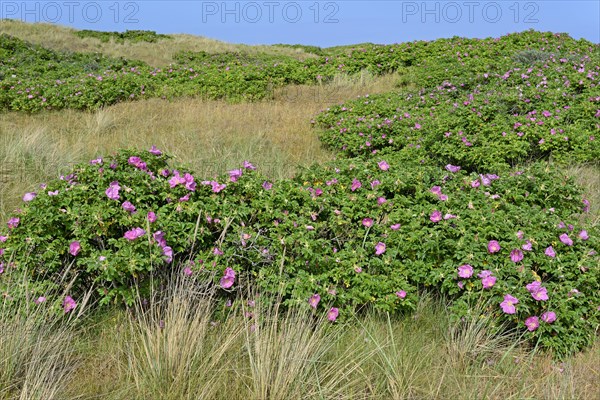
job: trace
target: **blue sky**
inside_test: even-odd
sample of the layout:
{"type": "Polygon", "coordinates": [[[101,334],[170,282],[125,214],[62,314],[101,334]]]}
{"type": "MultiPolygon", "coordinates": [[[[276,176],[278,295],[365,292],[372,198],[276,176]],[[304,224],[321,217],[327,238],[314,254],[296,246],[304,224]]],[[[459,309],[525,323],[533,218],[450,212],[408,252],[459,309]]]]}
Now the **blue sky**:
{"type": "Polygon", "coordinates": [[[0,0],[0,17],[25,20],[31,22],[50,22],[82,29],[120,31],[137,29],[152,30],[162,33],[188,33],[235,43],[257,44],[294,43],[317,45],[322,47],[369,42],[385,44],[416,40],[430,40],[442,37],[462,36],[469,37],[497,37],[508,33],[532,29],[543,31],[565,32],[576,38],[584,38],[600,44],[600,0],[576,1],[473,1],[469,0],[461,1],[297,1],[262,0],[254,1],[183,1],[149,0],[137,1],[95,0],[38,1],[0,0]]]}

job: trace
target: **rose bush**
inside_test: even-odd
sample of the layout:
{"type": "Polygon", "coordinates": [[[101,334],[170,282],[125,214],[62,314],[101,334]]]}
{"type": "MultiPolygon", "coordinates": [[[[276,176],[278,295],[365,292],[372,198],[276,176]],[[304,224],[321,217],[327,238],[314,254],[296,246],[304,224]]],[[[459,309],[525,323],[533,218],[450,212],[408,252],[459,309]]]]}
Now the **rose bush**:
{"type": "Polygon", "coordinates": [[[522,329],[528,336],[563,355],[591,343],[599,320],[598,227],[581,225],[579,216],[585,209],[580,189],[557,169],[541,164],[510,172],[477,175],[451,164],[443,168],[408,163],[402,156],[370,159],[343,159],[306,169],[293,179],[271,183],[248,161],[216,180],[200,182],[189,170],[169,164],[169,157],[152,148],[152,152],[122,151],[114,156],[77,166],[72,174],[48,183],[27,201],[2,233],[2,263],[5,275],[27,270],[32,282],[28,288],[37,298],[50,289],[68,285],[73,299],[92,286],[102,301],[133,301],[136,288],[146,288],[176,266],[185,266],[189,274],[209,270],[224,296],[249,285],[265,293],[282,293],[286,304],[300,304],[326,312],[332,305],[343,318],[367,305],[390,312],[414,310],[420,289],[436,290],[452,299],[455,316],[467,315],[476,301],[484,301],[497,322],[522,329]]]}

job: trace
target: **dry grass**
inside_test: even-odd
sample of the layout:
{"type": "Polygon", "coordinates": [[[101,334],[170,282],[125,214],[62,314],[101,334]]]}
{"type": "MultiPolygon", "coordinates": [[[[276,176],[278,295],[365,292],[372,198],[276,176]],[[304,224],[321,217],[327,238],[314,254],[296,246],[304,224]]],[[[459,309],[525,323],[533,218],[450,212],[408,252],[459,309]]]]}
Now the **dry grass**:
{"type": "Polygon", "coordinates": [[[424,296],[415,315],[397,318],[371,312],[343,324],[333,324],[304,308],[283,309],[277,300],[257,302],[255,306],[247,306],[248,296],[239,297],[227,320],[214,322],[214,292],[195,280],[173,280],[155,300],[131,313],[117,309],[98,323],[102,334],[95,330],[80,334],[76,341],[79,364],[61,398],[146,399],[299,399],[516,399],[592,399],[600,389],[600,344],[561,363],[544,354],[533,352],[516,337],[493,335],[486,323],[479,320],[452,323],[442,304],[424,296]]]}
{"type": "Polygon", "coordinates": [[[567,169],[567,173],[575,178],[575,179],[584,189],[584,196],[590,203],[590,212],[582,217],[588,219],[591,224],[600,224],[600,164],[596,165],[575,165],[571,166],[567,169]]]}
{"type": "Polygon", "coordinates": [[[76,328],[76,323],[87,307],[88,296],[80,300],[75,312],[61,318],[57,309],[47,305],[57,298],[61,299],[65,296],[54,292],[47,294],[48,300],[37,305],[32,299],[17,293],[27,293],[25,274],[16,281],[5,281],[6,287],[12,290],[11,294],[4,293],[0,308],[0,400],[58,400],[63,399],[63,394],[68,385],[72,373],[77,367],[77,358],[72,344],[79,333],[76,328]]]}
{"type": "Polygon", "coordinates": [[[12,314],[15,310],[11,308],[10,315],[6,309],[0,310],[2,317],[0,324],[0,399],[46,400],[61,399],[60,394],[66,385],[72,368],[73,354],[67,345],[72,337],[72,333],[68,329],[52,326],[57,322],[35,315],[12,314]]]}
{"type": "Polygon", "coordinates": [[[286,55],[301,59],[313,57],[314,56],[299,49],[266,45],[252,46],[240,44],[232,44],[203,37],[185,34],[175,34],[171,40],[161,40],[156,43],[147,43],[143,42],[135,43],[127,42],[123,44],[114,42],[103,43],[97,38],[79,38],[73,34],[76,30],[68,27],[44,23],[38,23],[32,24],[14,20],[0,20],[0,34],[5,33],[47,48],[60,51],[85,52],[101,53],[108,56],[140,60],[156,67],[162,67],[174,62],[173,56],[180,51],[205,51],[211,53],[216,53],[230,51],[254,54],[259,52],[275,55],[286,55]]]}
{"type": "Polygon", "coordinates": [[[484,319],[476,318],[471,321],[452,322],[442,302],[423,296],[414,315],[395,317],[369,311],[342,324],[327,322],[323,312],[315,314],[306,308],[283,309],[277,299],[239,295],[226,319],[220,319],[214,290],[206,286],[207,276],[184,277],[179,272],[146,302],[141,299],[133,310],[110,309],[93,317],[78,329],[49,314],[43,306],[4,304],[0,314],[0,399],[83,399],[100,398],[109,400],[152,399],[168,400],[191,399],[263,400],[268,399],[499,399],[553,399],[586,400],[594,398],[600,390],[600,343],[562,362],[555,361],[548,355],[533,351],[515,337],[494,334],[484,319]],[[248,298],[257,299],[256,304],[249,305],[248,298]]]}
{"type": "Polygon", "coordinates": [[[259,166],[262,172],[274,179],[289,177],[301,166],[330,159],[333,155],[322,147],[310,121],[320,110],[345,99],[389,90],[398,78],[393,75],[378,78],[364,77],[360,80],[339,79],[333,84],[321,86],[295,86],[276,91],[272,99],[254,103],[233,104],[223,101],[205,101],[198,99],[178,99],[171,102],[159,99],[122,103],[93,112],[66,110],[58,112],[46,112],[30,115],[16,112],[0,113],[0,220],[6,220],[9,213],[17,207],[24,192],[34,190],[36,185],[67,171],[70,164],[86,161],[124,147],[148,148],[154,144],[176,156],[179,161],[188,165],[202,177],[208,178],[238,166],[243,160],[250,160],[259,166]]]}
{"type": "Polygon", "coordinates": [[[134,399],[212,399],[216,397],[227,379],[225,377],[231,369],[228,365],[236,359],[230,356],[237,351],[236,346],[242,333],[243,326],[234,323],[235,319],[230,319],[220,326],[218,331],[214,327],[212,318],[215,306],[214,290],[206,286],[207,278],[202,284],[197,281],[178,278],[163,292],[156,294],[147,308],[144,304],[138,304],[129,320],[129,334],[123,342],[122,349],[127,361],[126,367],[121,370],[127,374],[119,378],[134,384],[129,386],[127,398],[134,399]]]}
{"type": "Polygon", "coordinates": [[[246,312],[251,312],[252,318],[246,321],[246,338],[244,348],[246,352],[250,372],[247,378],[247,394],[242,398],[279,400],[328,399],[353,399],[356,386],[361,386],[364,376],[360,373],[362,353],[356,346],[335,347],[343,337],[343,330],[332,326],[326,319],[326,314],[316,315],[307,308],[294,308],[283,310],[278,299],[262,300],[257,307],[249,307],[246,312]]]}

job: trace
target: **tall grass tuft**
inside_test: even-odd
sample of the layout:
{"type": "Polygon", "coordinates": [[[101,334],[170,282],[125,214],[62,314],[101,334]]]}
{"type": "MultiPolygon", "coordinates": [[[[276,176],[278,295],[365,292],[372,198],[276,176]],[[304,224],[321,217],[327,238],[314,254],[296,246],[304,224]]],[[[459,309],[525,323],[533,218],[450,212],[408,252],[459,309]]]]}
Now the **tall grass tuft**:
{"type": "Polygon", "coordinates": [[[307,307],[283,307],[278,299],[256,296],[256,305],[247,303],[248,296],[239,296],[225,314],[218,307],[215,290],[206,276],[188,277],[177,275],[145,301],[141,298],[133,309],[116,308],[79,326],[29,300],[16,301],[5,296],[0,313],[0,399],[62,399],[98,398],[114,400],[149,399],[225,399],[229,400],[302,399],[505,399],[541,398],[586,400],[594,397],[599,391],[600,354],[598,343],[589,350],[561,362],[553,361],[551,356],[521,345],[518,337],[495,334],[496,329],[480,316],[456,321],[449,316],[444,302],[425,295],[414,314],[390,316],[373,311],[366,311],[347,321],[331,323],[307,307]]]}
{"type": "Polygon", "coordinates": [[[401,399],[426,398],[429,391],[430,380],[435,374],[439,352],[442,346],[441,339],[430,327],[429,321],[436,315],[428,296],[424,298],[419,306],[414,318],[402,318],[392,317],[388,314],[369,312],[366,318],[355,320],[360,327],[360,334],[363,339],[365,365],[362,367],[368,372],[370,384],[365,389],[367,394],[366,398],[391,399],[401,399]]]}
{"type": "Polygon", "coordinates": [[[213,321],[214,307],[214,289],[196,279],[187,278],[180,275],[170,279],[161,292],[155,292],[147,302],[140,298],[128,321],[129,332],[120,344],[125,364],[121,372],[127,375],[120,378],[131,384],[123,391],[127,393],[123,398],[176,400],[189,399],[211,399],[218,398],[220,389],[224,387],[231,372],[227,370],[229,364],[236,359],[233,355],[242,326],[234,323],[234,318],[222,323],[217,330],[213,321]]]}
{"type": "Polygon", "coordinates": [[[584,164],[572,165],[568,167],[566,172],[576,180],[584,189],[584,196],[590,203],[590,212],[582,214],[582,219],[586,220],[594,225],[600,224],[600,163],[594,164],[584,164]]]}
{"type": "MultiPolygon", "coordinates": [[[[36,304],[33,299],[13,297],[5,293],[0,309],[0,399],[45,400],[62,399],[72,373],[77,366],[76,355],[72,344],[77,334],[74,322],[76,318],[61,317],[54,308],[45,303],[36,304]]],[[[78,315],[81,315],[84,305],[80,303],[78,315]]]]}
{"type": "Polygon", "coordinates": [[[267,301],[260,299],[257,306],[250,311],[246,311],[245,347],[250,369],[248,377],[248,398],[282,400],[291,399],[331,399],[354,398],[349,396],[357,382],[353,376],[360,366],[358,350],[352,347],[336,348],[344,328],[332,325],[326,318],[325,314],[317,316],[306,307],[295,306],[283,309],[280,299],[270,297],[267,301]]]}

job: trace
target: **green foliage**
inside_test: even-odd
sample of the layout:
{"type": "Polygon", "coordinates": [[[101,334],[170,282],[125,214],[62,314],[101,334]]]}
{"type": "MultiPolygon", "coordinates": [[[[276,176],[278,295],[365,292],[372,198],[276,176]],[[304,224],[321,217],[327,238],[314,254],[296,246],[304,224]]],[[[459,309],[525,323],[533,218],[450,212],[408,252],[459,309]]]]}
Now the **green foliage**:
{"type": "Polygon", "coordinates": [[[467,315],[472,304],[479,300],[491,304],[488,311],[499,324],[506,323],[523,330],[525,318],[552,310],[558,318],[527,335],[562,355],[590,344],[599,320],[598,229],[577,222],[582,209],[581,190],[557,170],[541,164],[516,172],[482,176],[461,170],[453,174],[439,167],[413,165],[401,156],[367,160],[345,158],[327,165],[308,168],[292,180],[277,182],[272,186],[248,164],[215,181],[192,184],[192,176],[167,164],[168,156],[123,151],[108,159],[76,167],[71,175],[51,182],[16,215],[19,224],[8,230],[2,258],[6,272],[27,271],[35,283],[28,286],[42,296],[49,287],[62,288],[68,282],[74,297],[93,287],[103,302],[122,300],[131,303],[136,285],[144,290],[174,265],[187,265],[192,271],[207,270],[215,273],[215,283],[223,286],[222,294],[228,297],[227,268],[234,270],[233,288],[250,285],[265,293],[282,293],[286,304],[308,305],[309,298],[318,293],[322,303],[339,308],[342,318],[366,306],[390,312],[414,310],[420,289],[435,289],[455,300],[453,311],[456,316],[467,315]],[[548,291],[549,301],[535,301],[525,287],[537,279],[548,291]],[[506,293],[519,298],[516,315],[503,313],[499,305],[506,293]],[[485,289],[477,275],[487,269],[498,280],[493,287],[485,289]],[[111,199],[106,191],[114,181],[120,182],[119,200],[111,199]],[[470,264],[474,271],[470,278],[459,279],[458,266],[470,264]],[[531,250],[522,250],[523,260],[513,261],[510,253],[530,243],[531,250]],[[144,230],[143,236],[130,241],[124,236],[136,227],[144,230]],[[489,253],[488,242],[498,240],[502,251],[489,253]],[[566,232],[574,242],[572,246],[563,244],[558,236],[566,232]],[[76,240],[82,249],[74,255],[70,245],[76,240]],[[124,207],[127,200],[137,208],[135,214],[124,207]],[[156,222],[149,222],[147,212],[156,212],[156,222]],[[544,254],[551,245],[556,253],[555,258],[544,254]],[[174,260],[170,262],[166,246],[173,250],[174,260]],[[164,232],[164,243],[157,232],[164,232]]]}
{"type": "Polygon", "coordinates": [[[252,54],[237,52],[211,53],[203,51],[196,52],[188,51],[184,51],[173,56],[177,62],[182,64],[201,65],[211,65],[215,64],[223,66],[252,66],[269,67],[279,63],[300,62],[293,57],[282,55],[258,54],[252,54]]]}
{"type": "Polygon", "coordinates": [[[80,30],[74,32],[74,35],[80,38],[95,38],[104,43],[111,41],[122,44],[126,42],[131,42],[136,43],[140,42],[155,43],[161,40],[173,38],[170,35],[158,34],[154,31],[142,30],[127,30],[124,32],[111,32],[88,30],[80,30]]]}
{"type": "MultiPolygon", "coordinates": [[[[276,56],[264,54],[253,55],[229,52],[216,54],[184,52],[177,55],[177,63],[167,67],[154,69],[139,61],[117,60],[85,54],[66,54],[41,48],[4,35],[0,37],[0,77],[0,109],[20,110],[33,112],[45,109],[92,109],[130,99],[149,97],[167,97],[194,96],[212,99],[247,100],[259,100],[271,96],[275,88],[289,84],[306,84],[327,83],[339,74],[354,75],[365,71],[375,76],[397,72],[420,87],[434,89],[447,80],[460,89],[453,96],[475,88],[481,82],[487,82],[481,75],[486,74],[492,77],[487,83],[494,89],[495,78],[511,70],[514,55],[526,51],[551,53],[553,62],[564,56],[570,61],[556,74],[567,73],[574,79],[577,72],[569,69],[580,60],[590,66],[597,62],[597,46],[585,40],[574,40],[567,35],[528,31],[495,39],[473,39],[455,38],[387,45],[366,44],[359,46],[325,49],[320,56],[300,61],[288,56],[276,56]]],[[[591,78],[572,80],[568,92],[583,95],[597,79],[594,73],[591,78]]],[[[528,92],[534,87],[519,81],[528,92]]],[[[511,86],[520,73],[511,74],[511,86]]],[[[557,85],[553,80],[548,80],[547,85],[557,85]]],[[[531,82],[541,83],[532,77],[531,82]]],[[[554,98],[561,94],[552,92],[554,98]]]]}
{"type": "Polygon", "coordinates": [[[146,87],[142,72],[150,69],[144,62],[110,58],[99,54],[85,53],[64,53],[52,51],[39,46],[29,44],[21,40],[2,34],[0,38],[0,70],[4,77],[0,82],[0,109],[8,109],[28,111],[36,111],[46,109],[59,109],[67,107],[78,109],[93,109],[144,95],[146,87]]]}
{"type": "Polygon", "coordinates": [[[469,71],[456,79],[442,81],[434,88],[411,92],[389,93],[357,99],[329,109],[318,116],[317,122],[321,130],[321,138],[324,143],[348,156],[368,157],[374,153],[393,153],[409,151],[410,147],[418,147],[425,158],[436,161],[437,166],[446,163],[458,164],[470,170],[489,172],[537,159],[552,159],[561,163],[580,162],[593,162],[600,159],[600,141],[596,139],[600,114],[597,93],[598,77],[597,66],[600,59],[596,57],[584,56],[572,61],[562,58],[552,58],[547,63],[524,68],[509,66],[497,72],[481,72],[477,75],[469,75],[469,71]]]}
{"type": "Polygon", "coordinates": [[[108,159],[98,159],[87,165],[79,165],[69,174],[40,187],[39,193],[18,215],[19,223],[10,233],[5,259],[14,268],[27,271],[33,281],[43,281],[42,291],[53,285],[72,284],[73,293],[80,295],[92,287],[96,288],[104,302],[117,298],[130,304],[134,297],[136,283],[147,283],[150,271],[159,272],[169,258],[164,246],[156,245],[157,238],[150,236],[159,231],[165,232],[164,238],[173,254],[184,253],[191,247],[194,240],[203,240],[201,236],[193,236],[198,218],[196,211],[177,201],[191,191],[181,186],[171,190],[166,175],[168,157],[144,153],[142,163],[135,167],[136,159],[132,151],[123,151],[108,159]],[[125,239],[125,233],[136,228],[144,229],[144,235],[134,240],[125,239]],[[107,189],[116,185],[121,186],[112,200],[108,196],[107,189]],[[81,249],[74,256],[70,244],[77,242],[81,249]],[[147,216],[150,211],[156,213],[156,221],[151,223],[147,216]],[[123,206],[127,201],[135,207],[135,211],[127,210],[123,206]],[[64,275],[66,265],[71,265],[70,274],[64,275]]]}

